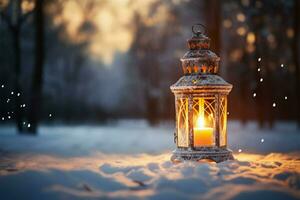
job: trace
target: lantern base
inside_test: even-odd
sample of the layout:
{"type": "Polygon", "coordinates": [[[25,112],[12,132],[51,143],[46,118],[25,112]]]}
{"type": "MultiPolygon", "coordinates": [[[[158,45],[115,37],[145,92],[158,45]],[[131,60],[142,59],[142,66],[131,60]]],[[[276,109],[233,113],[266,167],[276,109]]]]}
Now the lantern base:
{"type": "Polygon", "coordinates": [[[234,160],[234,158],[232,154],[232,151],[226,148],[208,148],[205,150],[186,150],[178,149],[174,150],[171,159],[172,162],[179,162],[187,160],[193,161],[208,160],[209,160],[213,161],[217,163],[222,162],[228,160],[234,160]]]}

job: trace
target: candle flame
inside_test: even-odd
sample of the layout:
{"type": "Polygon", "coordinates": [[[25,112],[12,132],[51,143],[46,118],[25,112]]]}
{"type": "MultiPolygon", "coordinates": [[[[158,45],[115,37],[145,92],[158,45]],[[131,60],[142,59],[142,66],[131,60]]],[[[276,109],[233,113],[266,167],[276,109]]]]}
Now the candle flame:
{"type": "Polygon", "coordinates": [[[204,128],[204,117],[202,116],[198,116],[196,125],[197,125],[198,128],[204,128]]]}

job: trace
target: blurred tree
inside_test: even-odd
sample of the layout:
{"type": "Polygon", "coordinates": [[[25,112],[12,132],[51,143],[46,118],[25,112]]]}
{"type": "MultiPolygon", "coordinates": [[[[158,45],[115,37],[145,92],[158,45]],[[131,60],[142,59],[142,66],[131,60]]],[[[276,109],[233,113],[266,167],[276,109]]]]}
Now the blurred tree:
{"type": "MultiPolygon", "coordinates": [[[[269,102],[268,97],[271,95],[267,92],[271,92],[268,90],[269,91],[264,91],[264,89],[267,89],[264,85],[260,83],[261,77],[262,79],[261,73],[254,69],[255,71],[255,80],[256,86],[255,90],[254,90],[257,95],[256,102],[255,100],[256,106],[255,105],[257,116],[258,122],[261,128],[262,128],[266,119],[267,112],[271,112],[268,108],[268,104],[269,102]]],[[[262,56],[265,60],[265,57],[262,51],[267,49],[268,48],[264,46],[262,34],[264,26],[264,17],[261,13],[257,12],[254,7],[253,11],[251,28],[253,31],[256,39],[254,43],[256,50],[255,48],[254,54],[254,58],[256,61],[256,66],[261,66],[261,58],[262,56]]]]}
{"type": "Polygon", "coordinates": [[[159,43],[159,37],[152,38],[149,34],[153,34],[156,28],[152,27],[147,27],[143,22],[141,17],[136,13],[135,20],[136,32],[135,39],[134,43],[130,51],[133,61],[135,62],[133,66],[135,66],[141,79],[140,84],[141,89],[143,98],[145,102],[146,113],[146,117],[151,124],[155,124],[158,120],[157,116],[158,114],[158,101],[160,93],[159,88],[158,90],[159,85],[160,75],[158,63],[157,58],[158,58],[155,54],[159,52],[162,44],[159,43]]]}
{"type": "Polygon", "coordinates": [[[299,0],[294,0],[294,33],[293,52],[293,57],[295,65],[296,71],[295,69],[295,74],[296,82],[295,89],[297,97],[297,102],[298,102],[296,106],[297,106],[296,116],[298,124],[298,128],[300,128],[300,66],[299,59],[300,51],[299,47],[300,27],[300,13],[299,15],[300,8],[300,4],[299,0]]]}
{"type": "Polygon", "coordinates": [[[221,18],[221,11],[222,1],[216,0],[205,0],[205,8],[204,6],[205,14],[205,18],[207,30],[208,33],[207,34],[211,39],[214,42],[211,42],[211,50],[220,55],[221,45],[221,39],[220,35],[221,31],[220,32],[221,18]]]}
{"type": "MultiPolygon", "coordinates": [[[[256,107],[257,120],[261,129],[264,125],[266,121],[271,129],[274,123],[274,114],[272,108],[272,102],[274,94],[272,94],[273,90],[272,89],[272,76],[273,72],[270,65],[271,59],[269,51],[270,47],[268,44],[266,32],[267,33],[269,32],[268,28],[268,17],[265,13],[259,12],[258,7],[262,9],[263,5],[266,12],[270,10],[270,4],[258,4],[256,0],[250,3],[250,17],[251,21],[250,26],[254,34],[255,38],[254,44],[255,48],[254,52],[255,66],[253,69],[255,74],[255,80],[256,86],[254,90],[257,96],[255,101],[256,107]],[[262,71],[258,71],[256,68],[263,67],[262,71]]],[[[272,15],[269,12],[268,15],[272,15]]]]}
{"type": "Polygon", "coordinates": [[[30,125],[29,128],[29,132],[34,133],[38,132],[37,131],[37,127],[40,115],[41,107],[43,78],[44,56],[44,0],[36,0],[35,11],[35,64],[33,74],[32,85],[31,96],[29,116],[29,121],[30,125]]]}
{"type": "Polygon", "coordinates": [[[16,95],[14,110],[15,114],[15,118],[17,126],[17,130],[20,132],[24,131],[23,130],[23,126],[22,121],[23,115],[21,107],[20,108],[21,102],[21,97],[22,90],[20,81],[21,71],[21,63],[22,65],[21,56],[21,32],[22,24],[24,24],[29,16],[31,16],[33,10],[28,11],[24,14],[23,14],[21,6],[22,2],[22,0],[12,0],[7,3],[7,4],[0,12],[0,14],[1,18],[5,21],[8,27],[12,34],[13,47],[15,55],[14,64],[15,75],[14,80],[14,92],[16,95]]]}
{"type": "MultiPolygon", "coordinates": [[[[147,19],[143,19],[140,15],[136,14],[134,24],[136,30],[133,44],[130,50],[130,55],[132,60],[132,64],[138,73],[140,80],[139,90],[141,91],[145,106],[145,117],[151,125],[155,125],[162,117],[167,115],[165,109],[161,107],[167,107],[168,113],[170,113],[170,104],[162,94],[166,87],[168,92],[170,83],[168,80],[167,85],[164,75],[165,72],[167,77],[171,74],[170,71],[174,71],[172,67],[168,67],[170,63],[174,63],[174,59],[173,56],[168,55],[169,46],[174,45],[175,41],[173,40],[177,35],[179,30],[176,25],[178,25],[178,20],[176,14],[176,10],[172,8],[172,5],[165,3],[156,2],[156,3],[151,4],[150,10],[151,16],[147,19]],[[168,12],[163,20],[155,22],[157,19],[155,15],[159,15],[160,9],[168,9],[168,12]]],[[[168,93],[171,97],[171,93],[168,93]]]]}

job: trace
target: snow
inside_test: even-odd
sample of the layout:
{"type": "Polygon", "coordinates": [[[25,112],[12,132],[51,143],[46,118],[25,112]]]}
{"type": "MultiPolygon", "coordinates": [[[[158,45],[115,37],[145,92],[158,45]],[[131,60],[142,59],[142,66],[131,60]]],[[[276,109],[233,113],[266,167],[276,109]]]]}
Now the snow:
{"type": "Polygon", "coordinates": [[[121,199],[240,199],[300,199],[300,134],[294,123],[277,123],[273,130],[259,130],[254,122],[243,126],[239,122],[231,121],[228,126],[229,140],[229,147],[233,150],[236,160],[223,162],[218,164],[205,162],[196,163],[192,162],[187,162],[176,164],[170,162],[171,151],[174,149],[173,136],[174,127],[172,123],[167,123],[151,128],[144,120],[136,121],[124,120],[101,126],[86,125],[78,126],[64,126],[60,125],[50,126],[43,125],[38,136],[17,135],[15,128],[3,125],[0,129],[0,196],[4,199],[121,199]]]}

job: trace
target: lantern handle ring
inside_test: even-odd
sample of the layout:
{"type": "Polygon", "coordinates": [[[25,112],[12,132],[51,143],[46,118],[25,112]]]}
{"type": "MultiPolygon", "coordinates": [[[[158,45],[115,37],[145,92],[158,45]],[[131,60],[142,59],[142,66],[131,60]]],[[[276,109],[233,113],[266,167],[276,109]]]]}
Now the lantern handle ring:
{"type": "Polygon", "coordinates": [[[194,24],[192,27],[192,31],[195,35],[199,35],[206,32],[206,26],[202,25],[204,24],[199,23],[198,24],[194,24]]]}

